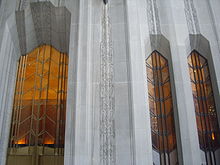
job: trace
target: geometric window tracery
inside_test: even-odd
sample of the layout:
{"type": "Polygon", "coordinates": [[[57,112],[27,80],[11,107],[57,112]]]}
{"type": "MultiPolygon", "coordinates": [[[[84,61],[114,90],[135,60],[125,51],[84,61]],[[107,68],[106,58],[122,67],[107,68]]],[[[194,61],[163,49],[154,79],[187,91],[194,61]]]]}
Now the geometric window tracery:
{"type": "Polygon", "coordinates": [[[192,90],[195,108],[197,127],[199,138],[200,147],[205,153],[206,160],[207,164],[216,164],[215,161],[216,163],[215,151],[220,148],[220,137],[219,126],[218,122],[215,102],[214,97],[211,80],[208,63],[207,59],[205,58],[196,51],[193,51],[188,58],[188,63],[190,75],[192,90]]]}
{"type": "Polygon", "coordinates": [[[68,67],[68,57],[66,53],[61,53],[51,46],[47,45],[44,45],[37,48],[30,53],[24,56],[21,56],[19,62],[17,72],[17,77],[14,97],[13,110],[9,142],[7,163],[10,165],[15,164],[26,164],[37,165],[56,164],[58,165],[63,164],[65,129],[67,85],[68,67]]]}
{"type": "Polygon", "coordinates": [[[161,54],[156,51],[154,51],[151,55],[146,61],[147,74],[148,88],[149,103],[151,122],[151,129],[153,149],[158,153],[159,153],[159,157],[153,156],[154,165],[155,164],[161,165],[165,164],[174,165],[178,163],[177,152],[177,144],[176,139],[174,119],[173,108],[173,103],[172,99],[170,79],[168,61],[161,54]]]}

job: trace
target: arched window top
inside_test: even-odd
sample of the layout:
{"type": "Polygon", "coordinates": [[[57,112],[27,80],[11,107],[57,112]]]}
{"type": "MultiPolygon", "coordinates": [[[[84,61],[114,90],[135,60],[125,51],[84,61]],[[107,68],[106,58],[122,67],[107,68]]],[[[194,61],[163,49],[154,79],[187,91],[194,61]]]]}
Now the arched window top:
{"type": "Polygon", "coordinates": [[[200,67],[201,68],[205,66],[205,64],[206,66],[208,62],[207,59],[195,50],[194,49],[188,57],[188,63],[192,68],[194,66],[193,62],[195,62],[195,64],[199,64],[195,67],[200,67]],[[196,61],[193,61],[194,60],[196,61]]]}
{"type": "Polygon", "coordinates": [[[168,60],[158,52],[156,50],[154,51],[153,51],[151,55],[147,58],[146,62],[148,63],[146,63],[149,67],[153,67],[152,68],[156,66],[154,65],[161,67],[157,69],[159,69],[167,66],[168,64],[168,60]],[[159,64],[156,64],[157,63],[159,64]]]}

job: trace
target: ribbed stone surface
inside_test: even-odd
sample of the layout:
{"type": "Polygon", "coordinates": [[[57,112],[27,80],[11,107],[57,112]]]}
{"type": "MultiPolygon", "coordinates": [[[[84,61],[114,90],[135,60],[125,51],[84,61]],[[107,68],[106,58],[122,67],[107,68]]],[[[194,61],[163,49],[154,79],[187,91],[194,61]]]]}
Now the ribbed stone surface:
{"type": "MultiPolygon", "coordinates": [[[[100,109],[100,57],[101,27],[102,10],[104,5],[103,0],[65,0],[65,7],[57,7],[59,1],[41,2],[37,6],[28,5],[16,16],[17,4],[16,0],[0,0],[0,86],[0,165],[4,165],[7,149],[14,90],[17,59],[23,54],[44,43],[51,44],[59,50],[69,52],[69,66],[68,87],[65,156],[65,165],[97,165],[100,161],[99,113],[100,109]],[[32,15],[35,10],[40,13],[32,15]],[[66,29],[69,25],[70,29],[66,29]]],[[[163,44],[160,39],[152,41],[150,35],[149,19],[153,20],[149,15],[147,0],[111,0],[108,2],[109,8],[109,15],[112,25],[112,45],[114,58],[113,62],[114,66],[115,108],[115,153],[116,165],[141,165],[152,164],[152,151],[150,118],[148,104],[147,85],[145,60],[152,52],[152,42],[161,44],[158,49],[167,52],[163,44]]],[[[188,27],[193,25],[185,12],[187,8],[183,0],[157,0],[158,19],[161,33],[170,43],[170,59],[172,67],[176,98],[175,102],[178,112],[175,116],[177,139],[180,164],[195,165],[205,163],[200,153],[197,135],[194,107],[187,61],[187,57],[193,48],[199,49],[206,53],[210,60],[211,72],[215,76],[213,90],[217,92],[216,97],[219,101],[220,77],[220,41],[220,19],[219,0],[193,0],[194,4],[188,16],[192,15],[195,8],[198,21],[200,36],[190,36],[188,27]],[[206,40],[210,44],[208,49],[206,40]]],[[[220,120],[220,110],[217,116],[220,120]]],[[[216,160],[219,165],[220,160],[216,160]]],[[[219,154],[220,150],[215,152],[219,154]]]]}

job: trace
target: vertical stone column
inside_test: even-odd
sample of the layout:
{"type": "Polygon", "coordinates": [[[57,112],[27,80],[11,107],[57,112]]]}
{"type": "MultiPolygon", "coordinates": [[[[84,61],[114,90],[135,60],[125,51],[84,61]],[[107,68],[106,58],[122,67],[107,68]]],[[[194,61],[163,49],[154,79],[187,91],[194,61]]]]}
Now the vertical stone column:
{"type": "Polygon", "coordinates": [[[100,136],[100,165],[115,165],[116,161],[115,156],[115,101],[114,87],[113,80],[114,76],[113,53],[111,35],[111,24],[109,16],[108,4],[105,4],[103,8],[102,29],[101,53],[101,60],[100,83],[100,136]]]}
{"type": "Polygon", "coordinates": [[[67,95],[67,106],[66,113],[65,144],[64,161],[64,165],[75,165],[76,156],[75,153],[76,153],[75,148],[79,149],[80,145],[76,143],[76,131],[76,125],[79,126],[75,123],[80,121],[76,120],[80,117],[77,107],[77,100],[81,100],[80,99],[77,94],[78,89],[76,88],[82,88],[78,83],[77,81],[78,77],[77,69],[78,67],[82,67],[83,64],[79,64],[78,61],[79,57],[79,30],[81,33],[83,32],[78,29],[81,25],[79,22],[79,18],[80,2],[79,0],[76,0],[72,1],[67,1],[66,6],[71,13],[70,37],[69,50],[69,55],[68,53],[69,58],[68,67],[68,81],[67,86],[68,84],[67,95]]]}
{"type": "Polygon", "coordinates": [[[215,39],[217,40],[217,44],[219,48],[219,52],[220,50],[220,12],[219,8],[220,4],[220,1],[216,0],[207,0],[206,2],[208,9],[208,11],[210,15],[210,21],[212,22],[213,26],[213,30],[215,34],[215,39]]]}
{"type": "Polygon", "coordinates": [[[149,33],[152,34],[161,34],[161,30],[160,23],[159,15],[158,11],[157,2],[156,0],[147,0],[147,15],[148,13],[147,17],[149,28],[149,33]]]}
{"type": "Polygon", "coordinates": [[[7,153],[9,135],[10,129],[12,109],[14,93],[16,75],[17,65],[17,61],[20,54],[19,46],[18,37],[15,31],[16,31],[15,17],[14,10],[15,12],[16,1],[9,1],[3,0],[2,5],[0,9],[0,70],[1,68],[0,76],[2,77],[0,80],[0,92],[1,90],[0,97],[0,140],[0,165],[5,165],[7,153]]]}
{"type": "Polygon", "coordinates": [[[184,0],[185,8],[185,13],[188,27],[189,33],[190,34],[198,34],[200,33],[200,29],[197,15],[197,12],[194,5],[193,0],[184,0]]]}
{"type": "Polygon", "coordinates": [[[169,39],[171,48],[171,54],[174,76],[175,87],[176,97],[176,105],[178,109],[178,112],[175,117],[177,118],[179,125],[178,124],[179,129],[175,131],[180,135],[179,139],[181,144],[181,150],[178,150],[182,156],[179,163],[189,165],[196,165],[201,164],[200,150],[199,145],[197,129],[196,123],[195,110],[193,100],[192,91],[189,74],[187,58],[188,55],[186,49],[186,42],[189,43],[189,34],[186,21],[184,1],[169,0],[166,4],[162,0],[158,0],[159,4],[159,8],[161,21],[161,29],[163,34],[169,39]]]}
{"type": "Polygon", "coordinates": [[[6,22],[9,16],[13,13],[14,13],[14,12],[16,8],[16,1],[14,0],[1,0],[0,11],[0,46],[2,45],[3,37],[6,24],[6,22]]]}
{"type": "MultiPolygon", "coordinates": [[[[210,65],[210,70],[213,66],[213,71],[211,71],[214,78],[216,75],[216,79],[211,80],[213,81],[217,81],[216,85],[213,85],[213,90],[216,91],[220,91],[220,55],[219,57],[220,51],[220,12],[219,8],[220,4],[220,1],[216,0],[201,0],[204,2],[201,4],[207,4],[199,7],[200,3],[201,2],[197,0],[196,6],[197,4],[198,8],[198,14],[200,22],[200,25],[202,30],[201,31],[204,35],[209,41],[212,55],[211,53],[210,61],[212,61],[210,65]]],[[[220,126],[220,112],[218,107],[220,107],[220,102],[216,101],[217,111],[219,124],[220,126]]],[[[219,92],[216,92],[215,96],[216,100],[219,100],[220,96],[219,92]]]]}
{"type": "MultiPolygon", "coordinates": [[[[19,51],[15,45],[13,40],[14,38],[11,34],[11,26],[6,23],[6,25],[4,29],[4,33],[3,37],[2,44],[0,47],[0,66],[1,72],[0,76],[3,78],[0,81],[0,92],[1,90],[0,97],[0,147],[0,165],[5,165],[6,161],[8,144],[9,135],[11,123],[11,117],[13,105],[14,92],[15,84],[16,77],[17,63],[19,52],[19,51]]],[[[12,23],[8,23],[12,25],[14,24],[12,23]]]]}
{"type": "MultiPolygon", "coordinates": [[[[218,39],[218,35],[215,28],[216,28],[215,23],[209,1],[204,0],[200,1],[196,0],[184,0],[185,6],[186,19],[188,24],[188,29],[191,37],[190,38],[190,42],[197,45],[194,49],[193,45],[189,51],[196,50],[204,56],[208,61],[209,69],[211,77],[212,84],[215,100],[216,109],[220,109],[220,105],[218,101],[220,97],[219,94],[218,86],[216,83],[217,79],[214,73],[220,69],[214,69],[214,63],[219,63],[219,59],[214,60],[215,56],[212,54],[213,52],[215,55],[217,49],[218,53],[219,53],[218,39]],[[209,42],[211,43],[213,49],[212,49],[212,53],[210,51],[210,47],[209,42]],[[205,35],[208,39],[201,37],[200,36],[205,35]],[[214,34],[215,37],[213,37],[209,34],[214,34]],[[206,30],[207,31],[208,29],[209,33],[207,34],[206,30]],[[195,42],[199,41],[200,40],[199,44],[195,42]],[[198,11],[200,13],[197,15],[198,11]],[[194,42],[191,40],[195,40],[194,42]],[[209,17],[209,19],[206,18],[209,17]]],[[[206,156],[207,151],[204,151],[200,150],[201,153],[202,163],[204,163],[208,161],[207,154],[206,156]]],[[[217,154],[217,150],[215,154],[216,156],[220,153],[217,154]]]]}
{"type": "MultiPolygon", "coordinates": [[[[182,162],[181,146],[180,135],[179,127],[178,114],[178,109],[176,105],[177,101],[176,100],[176,95],[174,79],[174,71],[172,63],[172,59],[170,49],[170,43],[163,34],[164,34],[162,26],[163,28],[164,26],[160,24],[163,22],[164,14],[162,17],[162,21],[160,19],[160,14],[164,12],[160,7],[161,3],[159,0],[147,0],[147,17],[149,27],[150,39],[149,39],[151,51],[149,54],[145,54],[147,59],[151,53],[156,50],[157,51],[163,55],[168,61],[169,66],[170,78],[172,98],[172,105],[173,103],[172,114],[173,112],[172,118],[174,118],[174,125],[169,125],[169,127],[175,127],[175,131],[177,147],[169,153],[165,154],[169,158],[166,160],[170,159],[170,161],[174,163],[175,159],[178,162],[182,162]]],[[[155,164],[160,164],[161,154],[153,149],[153,160],[155,164]]]]}
{"type": "MultiPolygon", "coordinates": [[[[195,6],[197,10],[200,29],[201,33],[205,39],[205,40],[201,42],[199,42],[203,44],[199,44],[201,48],[201,55],[205,56],[206,59],[208,59],[209,69],[215,101],[216,110],[218,118],[218,122],[220,126],[220,101],[219,103],[220,97],[220,45],[220,41],[219,43],[220,35],[220,22],[219,9],[220,1],[216,0],[194,0],[195,6]],[[209,45],[208,48],[206,47],[204,41],[207,40],[209,45]]],[[[220,164],[220,149],[218,148],[215,152],[216,164],[220,164]]],[[[203,155],[203,159],[205,163],[205,159],[203,155]]]]}
{"type": "MultiPolygon", "coordinates": [[[[137,0],[133,1],[125,1],[126,15],[126,29],[127,51],[128,64],[129,88],[131,100],[130,103],[131,110],[132,132],[131,134],[133,142],[132,148],[133,158],[132,165],[138,165],[153,164],[152,157],[152,142],[151,137],[150,114],[148,102],[147,78],[145,62],[145,55],[150,53],[150,48],[148,47],[149,29],[152,27],[148,27],[147,12],[146,7],[148,6],[144,0],[137,0]]],[[[156,29],[151,29],[156,31],[156,29]]]]}
{"type": "Polygon", "coordinates": [[[69,60],[68,78],[67,107],[66,133],[65,142],[65,165],[88,165],[92,163],[91,156],[91,135],[92,127],[91,120],[92,116],[91,91],[91,52],[90,54],[91,38],[90,40],[91,32],[91,1],[85,0],[78,0],[74,1],[65,1],[67,7],[71,12],[71,32],[70,37],[69,60]]]}

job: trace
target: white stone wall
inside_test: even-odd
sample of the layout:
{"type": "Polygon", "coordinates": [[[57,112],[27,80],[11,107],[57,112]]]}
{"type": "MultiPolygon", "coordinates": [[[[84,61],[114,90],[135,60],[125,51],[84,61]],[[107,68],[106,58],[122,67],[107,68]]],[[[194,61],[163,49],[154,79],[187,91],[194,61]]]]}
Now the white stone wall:
{"type": "Polygon", "coordinates": [[[16,76],[17,64],[18,57],[19,53],[16,53],[19,51],[14,43],[11,31],[13,28],[10,24],[6,23],[1,47],[0,48],[0,71],[1,69],[0,75],[1,79],[0,80],[0,111],[0,165],[4,165],[5,163],[7,150],[8,142],[10,127],[11,120],[11,116],[13,101],[16,76]]]}
{"type": "Polygon", "coordinates": [[[162,34],[170,41],[172,62],[174,74],[174,79],[176,91],[177,106],[178,112],[175,116],[175,121],[178,121],[179,129],[176,129],[177,135],[177,142],[181,144],[178,150],[180,164],[192,164],[194,165],[201,164],[200,156],[200,152],[198,142],[198,137],[197,132],[194,106],[189,75],[188,65],[187,60],[186,43],[189,42],[189,36],[186,19],[184,1],[169,0],[167,3],[161,0],[159,0],[158,6],[160,15],[161,21],[162,34]]]}
{"type": "MultiPolygon", "coordinates": [[[[145,57],[151,53],[147,12],[147,5],[146,0],[110,0],[109,16],[111,21],[113,49],[115,108],[115,143],[116,165],[148,165],[152,164],[152,146],[151,141],[150,118],[148,106],[147,84],[145,64],[145,57]]],[[[69,52],[69,69],[68,86],[65,157],[65,165],[97,165],[100,161],[100,124],[99,120],[100,106],[100,47],[102,35],[101,23],[103,8],[103,4],[102,0],[65,0],[65,5],[71,13],[71,26],[69,52]]],[[[189,165],[197,165],[203,162],[200,154],[193,101],[187,61],[189,46],[189,34],[185,12],[184,0],[157,0],[161,29],[161,33],[170,41],[171,54],[176,97],[176,105],[178,110],[175,114],[175,118],[179,158],[180,164],[189,165]]],[[[17,61],[20,56],[16,31],[13,26],[15,25],[14,12],[16,8],[16,0],[2,0],[0,8],[0,122],[0,165],[4,165],[6,156],[12,106],[17,61]]],[[[210,42],[211,52],[216,79],[216,84],[215,89],[219,92],[220,84],[220,4],[219,0],[195,0],[194,2],[197,12],[200,29],[201,34],[210,42]]],[[[58,7],[58,0],[51,1],[54,5],[58,7]]],[[[219,93],[217,93],[215,98],[219,99],[219,93]]],[[[220,120],[220,112],[218,108],[218,116],[220,120]]]]}

